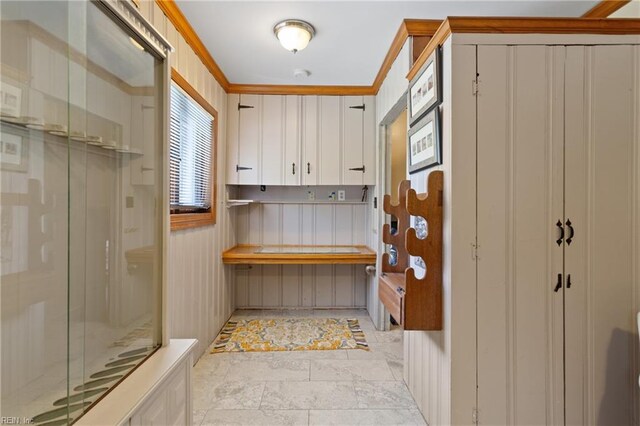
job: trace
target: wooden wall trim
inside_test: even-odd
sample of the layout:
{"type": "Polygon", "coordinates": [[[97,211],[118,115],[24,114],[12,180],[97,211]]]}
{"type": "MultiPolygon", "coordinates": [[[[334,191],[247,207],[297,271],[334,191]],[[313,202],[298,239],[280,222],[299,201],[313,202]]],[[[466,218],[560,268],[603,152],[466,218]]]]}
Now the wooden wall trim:
{"type": "Polygon", "coordinates": [[[381,87],[388,73],[409,36],[432,36],[443,22],[440,20],[431,20],[405,19],[401,24],[380,68],[372,85],[373,94],[377,94],[381,87]]]}
{"type": "Polygon", "coordinates": [[[588,11],[581,16],[584,18],[606,18],[629,3],[632,0],[604,0],[601,1],[588,11]]]}
{"type": "Polygon", "coordinates": [[[448,38],[451,33],[500,34],[594,34],[611,35],[640,34],[640,19],[595,19],[573,18],[524,18],[502,17],[497,18],[475,17],[449,17],[441,26],[411,68],[407,76],[407,80],[412,80],[417,74],[431,53],[448,38]]]}
{"type": "Polygon", "coordinates": [[[176,29],[184,38],[187,43],[193,49],[195,53],[201,60],[205,66],[218,82],[223,89],[228,92],[229,82],[225,75],[213,58],[195,31],[177,5],[174,0],[156,0],[156,3],[176,29]]]}
{"type": "Polygon", "coordinates": [[[376,95],[372,86],[341,86],[337,85],[333,86],[325,85],[273,85],[251,84],[233,84],[229,84],[228,93],[249,94],[282,95],[342,95],[359,96],[376,95]]]}

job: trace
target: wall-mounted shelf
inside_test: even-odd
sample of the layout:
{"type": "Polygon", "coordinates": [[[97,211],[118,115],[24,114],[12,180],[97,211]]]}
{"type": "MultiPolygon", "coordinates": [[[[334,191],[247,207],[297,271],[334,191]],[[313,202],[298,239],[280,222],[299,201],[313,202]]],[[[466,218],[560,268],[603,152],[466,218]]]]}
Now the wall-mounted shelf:
{"type": "Polygon", "coordinates": [[[411,189],[409,181],[403,181],[399,187],[399,205],[391,205],[389,194],[384,197],[384,209],[386,213],[394,215],[398,220],[398,232],[391,235],[389,224],[383,227],[383,242],[394,245],[398,252],[396,265],[390,265],[388,253],[383,254],[382,265],[382,272],[379,278],[379,297],[391,315],[407,330],[442,330],[442,217],[443,195],[443,171],[432,171],[428,177],[428,193],[417,195],[415,190],[411,189]],[[416,230],[409,227],[409,216],[418,216],[426,219],[428,232],[426,238],[420,240],[416,235],[416,230]],[[414,269],[408,266],[408,255],[420,257],[428,268],[422,279],[416,278],[414,269]]]}
{"type": "Polygon", "coordinates": [[[329,204],[358,205],[364,205],[368,204],[367,202],[355,201],[348,201],[326,200],[298,200],[300,201],[292,200],[227,200],[226,204],[228,208],[245,205],[252,204],[320,204],[329,204]]]}
{"type": "Polygon", "coordinates": [[[252,200],[239,200],[235,199],[233,200],[227,200],[226,203],[226,207],[229,208],[247,205],[256,201],[252,200]]]}

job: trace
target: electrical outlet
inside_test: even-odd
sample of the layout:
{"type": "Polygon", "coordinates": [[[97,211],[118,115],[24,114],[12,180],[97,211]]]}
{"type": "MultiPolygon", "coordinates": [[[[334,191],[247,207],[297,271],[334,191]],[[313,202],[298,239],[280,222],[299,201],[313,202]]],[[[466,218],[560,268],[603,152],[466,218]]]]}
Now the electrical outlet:
{"type": "Polygon", "coordinates": [[[345,190],[339,190],[338,193],[338,200],[341,201],[345,201],[345,190]]]}
{"type": "Polygon", "coordinates": [[[312,201],[315,200],[315,192],[313,191],[308,191],[307,195],[308,199],[308,200],[312,201]]]}
{"type": "Polygon", "coordinates": [[[329,200],[333,200],[332,201],[336,200],[336,192],[334,191],[330,191],[328,195],[329,200]]]}

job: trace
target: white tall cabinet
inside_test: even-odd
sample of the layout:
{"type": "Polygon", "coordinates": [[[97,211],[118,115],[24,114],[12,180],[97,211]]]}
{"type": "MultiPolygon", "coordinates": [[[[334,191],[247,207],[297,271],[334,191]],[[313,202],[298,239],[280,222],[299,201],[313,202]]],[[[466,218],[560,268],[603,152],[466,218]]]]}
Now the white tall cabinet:
{"type": "Polygon", "coordinates": [[[628,45],[566,46],[479,46],[477,52],[480,89],[477,106],[478,197],[477,201],[479,258],[478,264],[478,400],[483,420],[492,423],[539,424],[633,424],[638,340],[634,324],[638,285],[637,210],[632,203],[638,200],[638,109],[640,105],[638,47],[628,45]]]}
{"type": "MultiPolygon", "coordinates": [[[[558,20],[552,34],[535,34],[539,20],[489,20],[485,29],[475,18],[450,18],[449,34],[443,38],[442,167],[445,173],[445,214],[444,329],[442,333],[405,332],[405,380],[429,424],[582,425],[640,425],[640,346],[635,318],[640,306],[640,36],[640,22],[635,21],[635,30],[626,24],[601,21],[558,20]]],[[[419,187],[428,171],[410,177],[419,187]]]]}

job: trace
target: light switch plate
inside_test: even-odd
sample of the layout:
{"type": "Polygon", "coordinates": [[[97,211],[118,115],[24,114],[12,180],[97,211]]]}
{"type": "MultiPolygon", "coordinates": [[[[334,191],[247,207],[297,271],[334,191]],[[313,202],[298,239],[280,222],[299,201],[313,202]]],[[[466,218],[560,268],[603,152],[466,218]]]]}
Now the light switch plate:
{"type": "Polygon", "coordinates": [[[345,201],[345,190],[339,190],[338,193],[338,200],[341,201],[345,201]]]}
{"type": "Polygon", "coordinates": [[[312,201],[315,200],[315,192],[313,191],[308,191],[307,195],[308,199],[308,200],[312,201]]]}

